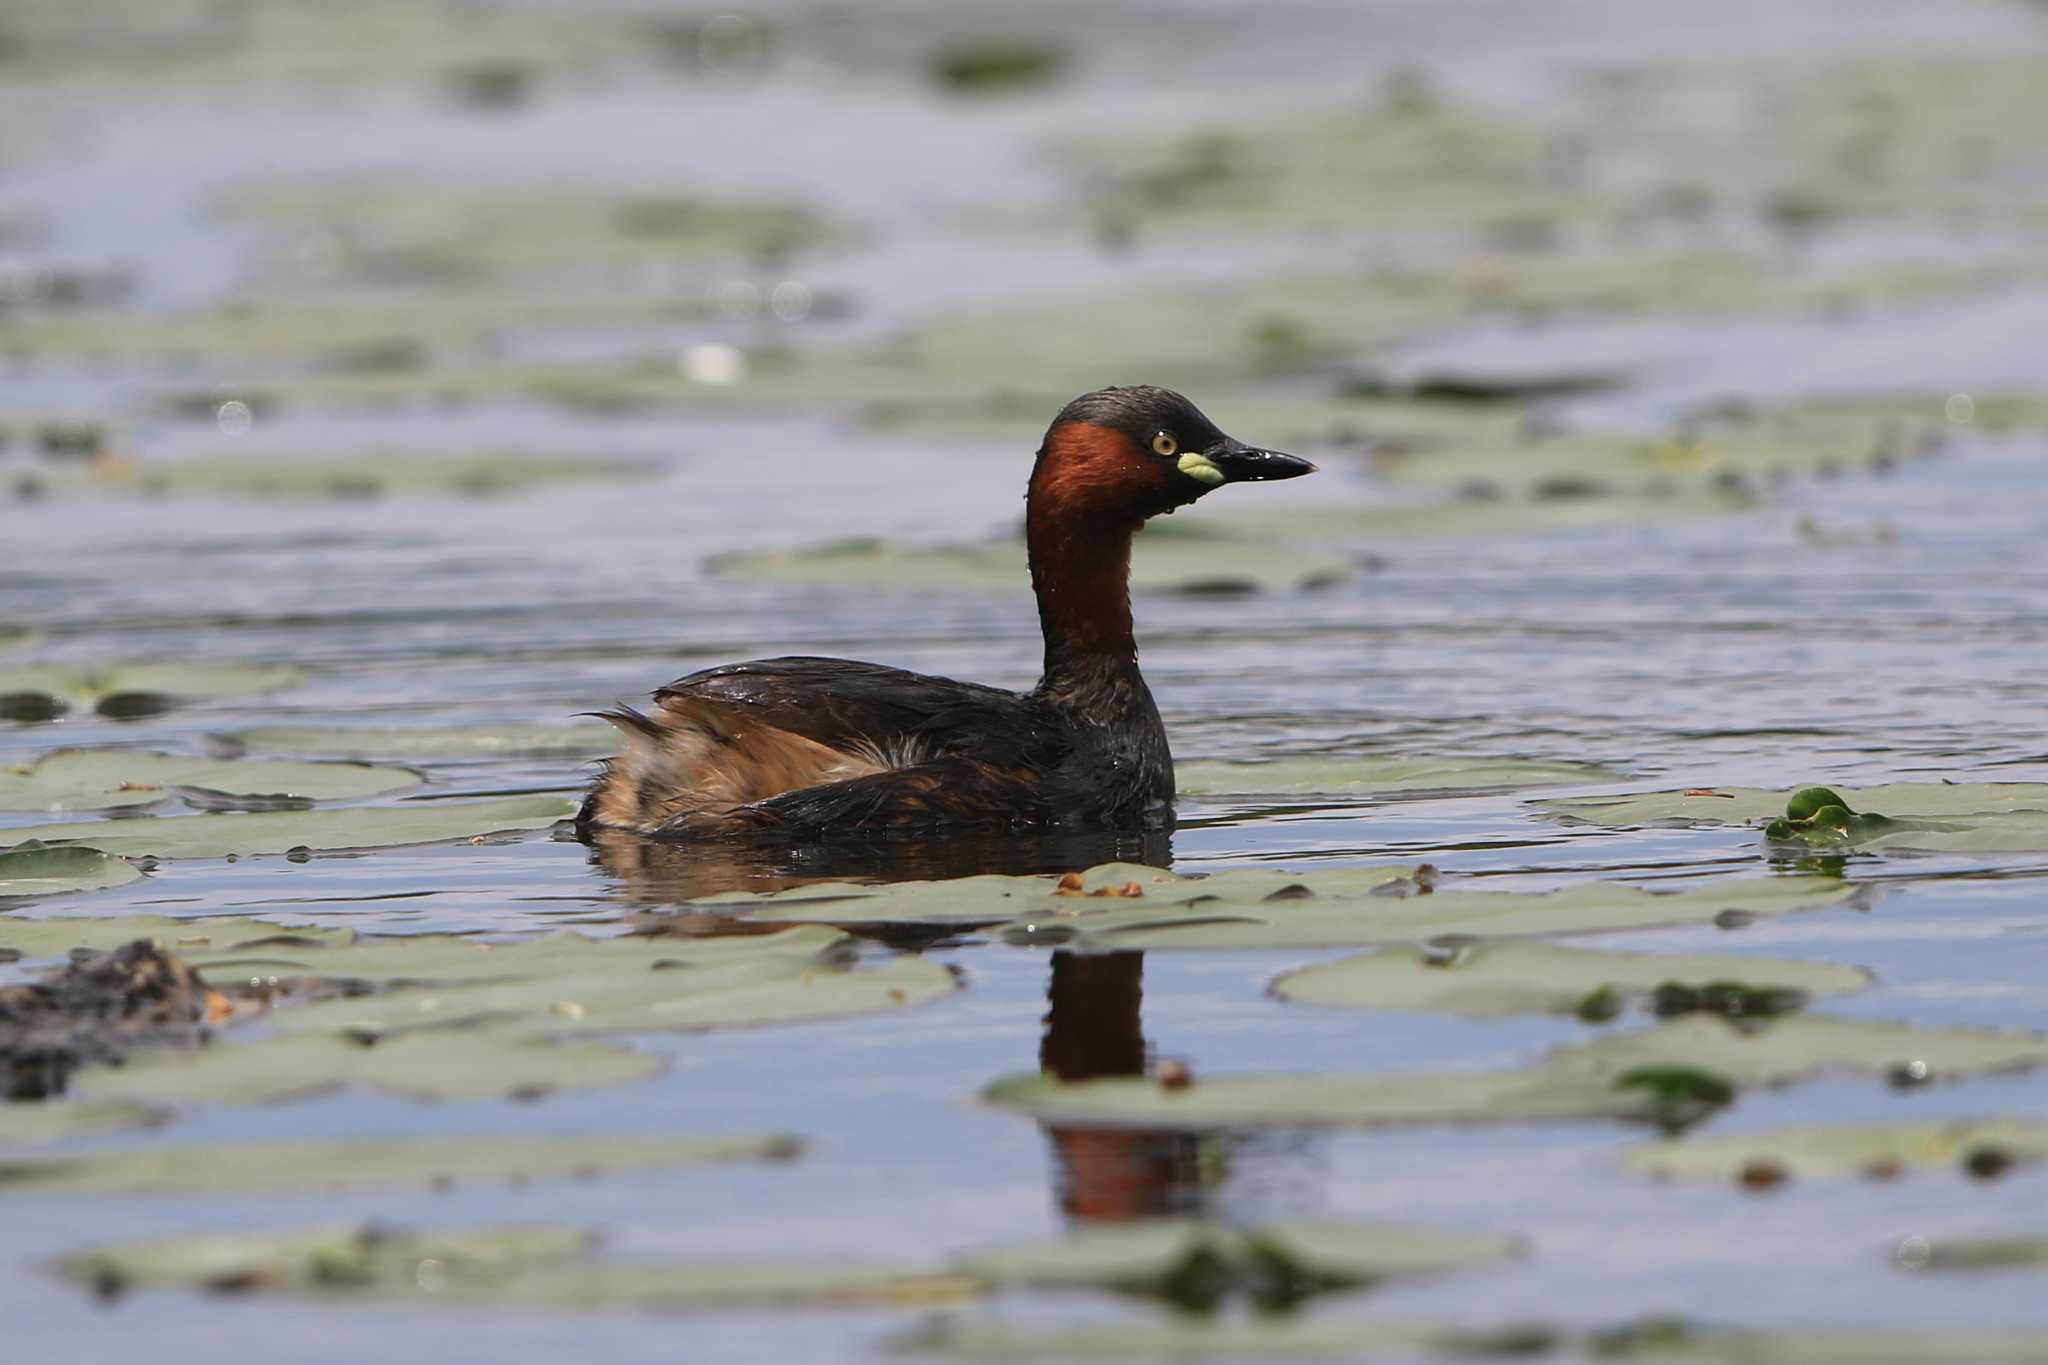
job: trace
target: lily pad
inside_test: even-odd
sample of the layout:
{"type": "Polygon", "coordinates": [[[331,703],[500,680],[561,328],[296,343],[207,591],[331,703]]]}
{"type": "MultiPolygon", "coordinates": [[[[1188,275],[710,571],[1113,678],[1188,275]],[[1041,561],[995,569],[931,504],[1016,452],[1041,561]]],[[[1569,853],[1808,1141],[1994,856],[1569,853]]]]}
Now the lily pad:
{"type": "Polygon", "coordinates": [[[417,785],[418,775],[407,770],[346,763],[224,762],[117,748],[56,750],[28,764],[0,769],[0,809],[27,811],[94,810],[148,804],[178,795],[201,805],[219,798],[246,803],[253,801],[303,807],[317,801],[354,800],[417,785]]]}
{"type": "MultiPolygon", "coordinates": [[[[805,550],[724,555],[712,560],[711,568],[722,576],[780,584],[829,588],[844,592],[896,591],[901,592],[1023,590],[1030,584],[1024,545],[1010,542],[976,546],[904,547],[863,539],[805,550]]],[[[1353,576],[1357,567],[1342,556],[1307,552],[1285,545],[1219,536],[1162,536],[1147,534],[1139,536],[1132,557],[1132,588],[1142,592],[1281,592],[1323,586],[1353,576]]]]}
{"type": "Polygon", "coordinates": [[[428,453],[377,454],[319,459],[288,455],[224,455],[142,465],[124,464],[91,472],[91,483],[108,489],[130,486],[155,494],[193,492],[257,498],[366,498],[392,494],[443,494],[477,496],[508,493],[539,484],[572,480],[645,476],[657,468],[649,462],[613,458],[543,455],[503,451],[466,455],[428,453]]]}
{"type": "Polygon", "coordinates": [[[328,810],[190,815],[34,826],[13,833],[49,844],[68,842],[86,843],[109,853],[177,859],[280,854],[301,848],[317,851],[390,847],[473,838],[500,832],[543,829],[574,814],[579,802],[570,797],[520,796],[473,801],[416,802],[392,807],[362,807],[328,810]]]}
{"type": "Polygon", "coordinates": [[[1209,1360],[1232,1362],[1296,1359],[1349,1360],[1384,1355],[1399,1358],[1428,1353],[1449,1343],[1454,1334],[1447,1326],[1415,1321],[1314,1316],[1202,1319],[1180,1316],[1169,1319],[1052,1324],[984,1316],[945,1315],[900,1336],[890,1344],[895,1353],[965,1359],[1056,1361],[1209,1360]]]}
{"type": "Polygon", "coordinates": [[[1902,783],[1869,788],[1810,788],[1793,791],[1747,788],[1699,788],[1616,797],[1558,798],[1535,803],[1547,814],[1567,821],[1612,827],[1649,826],[1747,825],[1774,821],[1772,839],[1860,849],[1938,852],[2048,852],[2048,783],[1902,783]],[[1807,796],[1796,817],[1789,814],[1799,797],[1807,796]]]}
{"type": "Polygon", "coordinates": [[[87,708],[115,718],[160,714],[183,701],[270,692],[298,684],[303,675],[291,666],[228,663],[206,664],[143,663],[110,665],[89,669],[47,665],[0,670],[0,715],[29,716],[27,708],[36,703],[51,717],[73,708],[87,708]]]}
{"type": "Polygon", "coordinates": [[[644,1079],[662,1070],[661,1058],[601,1043],[546,1043],[504,1038],[473,1031],[423,1031],[367,1042],[336,1035],[300,1034],[248,1042],[225,1040],[191,1053],[158,1052],[132,1057],[120,1069],[94,1068],[80,1072],[72,1083],[73,1093],[89,1098],[128,1100],[152,1105],[272,1103],[357,1088],[426,1100],[483,1100],[538,1097],[557,1091],[615,1086],[644,1079]]]}
{"type": "Polygon", "coordinates": [[[517,756],[582,758],[614,752],[618,733],[601,721],[584,724],[544,725],[485,725],[456,727],[271,726],[252,728],[209,738],[209,745],[226,754],[258,754],[365,760],[447,760],[517,756]]]}
{"type": "MultiPolygon", "coordinates": [[[[47,1100],[41,1101],[0,1102],[0,1146],[46,1144],[110,1132],[155,1126],[165,1120],[163,1111],[148,1106],[124,1102],[88,1102],[47,1100]]],[[[9,1163],[0,1162],[0,1172],[9,1163]]]]}
{"type": "Polygon", "coordinates": [[[1196,762],[1177,765],[1175,782],[1182,796],[1291,795],[1353,795],[1490,792],[1541,786],[1614,782],[1620,775],[1598,765],[1510,758],[1461,760],[1382,757],[1291,757],[1258,762],[1196,762]]]}
{"type": "MultiPolygon", "coordinates": [[[[0,916],[0,946],[32,959],[62,957],[75,948],[108,951],[143,938],[190,961],[202,960],[199,954],[216,953],[237,944],[280,940],[307,946],[354,941],[353,930],[287,927],[265,920],[243,917],[176,918],[159,916],[95,916],[89,917],[24,919],[0,916]]],[[[23,850],[20,857],[35,853],[66,854],[94,851],[67,848],[48,850],[23,850]]],[[[7,852],[0,860],[17,856],[7,852]]]]}
{"type": "MultiPolygon", "coordinates": [[[[650,1172],[698,1165],[793,1158],[802,1145],[792,1136],[769,1134],[711,1138],[592,1136],[516,1137],[501,1135],[381,1140],[244,1142],[169,1145],[48,1157],[17,1157],[0,1162],[0,1193],[56,1193],[168,1195],[259,1194],[300,1191],[331,1193],[361,1189],[411,1188],[441,1190],[456,1186],[522,1185],[529,1181],[591,1178],[601,1174],[650,1172]]],[[[69,1107],[106,1112],[115,1107],[52,1103],[39,1106],[56,1112],[69,1107]]]]}
{"type": "Polygon", "coordinates": [[[819,883],[773,893],[726,893],[697,902],[703,907],[773,922],[817,922],[849,926],[997,926],[1005,940],[1028,946],[1082,943],[1097,948],[1203,948],[1353,946],[1420,942],[1449,933],[1499,937],[1587,933],[1710,921],[1727,908],[1767,914],[1814,908],[1840,899],[1847,891],[1839,881],[1820,877],[1729,880],[1665,895],[1618,883],[1594,882],[1543,894],[1430,890],[1411,867],[1294,872],[1247,868],[1191,878],[1136,864],[1108,864],[1068,878],[995,876],[884,885],[819,883]]]}
{"type": "Polygon", "coordinates": [[[1895,1022],[1802,1014],[1748,1024],[1695,1014],[1639,1032],[1611,1035],[1552,1053],[1544,1066],[1611,1078],[1650,1068],[1687,1067],[1717,1075],[1738,1086],[1775,1086],[1826,1072],[1875,1073],[1905,1087],[1974,1075],[2024,1071],[2048,1064],[2048,1036],[1964,1028],[1922,1029],[1895,1022]]]}
{"type": "Polygon", "coordinates": [[[501,1039],[682,1031],[800,1022],[909,1007],[952,994],[959,984],[945,965],[902,955],[859,968],[828,964],[825,953],[845,941],[842,934],[822,926],[803,926],[773,935],[688,940],[631,938],[595,940],[567,933],[499,945],[446,936],[387,938],[308,951],[286,947],[192,959],[211,978],[226,982],[245,972],[258,982],[303,976],[384,983],[383,992],[276,1011],[270,1023],[287,1034],[336,1033],[355,1038],[390,1038],[423,1030],[479,1029],[501,1039]]]}
{"type": "Polygon", "coordinates": [[[1209,1309],[1230,1297],[1243,1297],[1265,1308],[1289,1307],[1316,1293],[1372,1285],[1390,1278],[1440,1273],[1502,1262],[1520,1253],[1520,1241],[1510,1236],[1419,1227],[1304,1221],[1267,1224],[1251,1229],[1184,1220],[1157,1220],[1131,1225],[1088,1228],[1054,1241],[991,1248],[959,1258],[956,1263],[964,1272],[995,1283],[1064,1288],[1107,1288],[1165,1299],[1186,1308],[1209,1309]]]}
{"type": "MultiPolygon", "coordinates": [[[[116,887],[136,880],[144,874],[123,859],[95,848],[79,846],[45,847],[26,845],[0,850],[0,901],[31,898],[116,887]]],[[[6,942],[7,927],[12,921],[0,921],[0,943],[6,942]]]]}
{"type": "Polygon", "coordinates": [[[2034,1236],[1942,1240],[1929,1245],[1924,1255],[1901,1254],[1897,1259],[1903,1267],[1919,1270],[2015,1270],[2048,1271],[2048,1237],[2034,1236]]]}
{"type": "MultiPolygon", "coordinates": [[[[1220,902],[1191,903],[1177,915],[1126,902],[1106,902],[1100,913],[1076,912],[1072,922],[1083,944],[1098,949],[1333,947],[1415,943],[1452,936],[1511,938],[1539,935],[1579,935],[1712,921],[1731,909],[1762,916],[1818,908],[1839,901],[1848,889],[1827,878],[1737,879],[1669,893],[1609,882],[1582,883],[1546,893],[1481,892],[1439,889],[1423,895],[1421,883],[1405,878],[1385,883],[1378,893],[1342,887],[1343,873],[1271,877],[1264,895],[1247,894],[1252,887],[1223,889],[1220,902]]],[[[1253,876],[1226,872],[1210,880],[1253,876]]]]}
{"type": "Polygon", "coordinates": [[[1854,992],[1870,984],[1870,975],[1861,969],[1834,964],[1739,956],[1630,954],[1559,946],[1541,942],[1510,941],[1479,943],[1447,950],[1396,948],[1288,972],[1273,982],[1273,994],[1291,1002],[1377,1011],[1434,1011],[1481,1017],[1537,1013],[1577,1013],[1594,1021],[1611,1017],[1629,1001],[1652,997],[1661,1014],[1700,1008],[1738,1014],[1775,1012],[1802,1004],[1807,997],[1854,992]]]}
{"type": "Polygon", "coordinates": [[[1635,1147],[1623,1153],[1621,1160],[1628,1169],[1660,1178],[1697,1179],[1756,1185],[1790,1179],[1819,1179],[1858,1176],[1887,1180],[1910,1170],[1946,1169],[1978,1178],[1992,1178],[2014,1165],[2048,1158],[2048,1123],[2015,1119],[1905,1124],[1823,1125],[1694,1137],[1635,1147]]]}
{"type": "Polygon", "coordinates": [[[2048,1354],[2048,1331],[2018,1328],[1805,1327],[1754,1329],[1697,1326],[1683,1321],[1652,1320],[1588,1334],[1586,1352],[1594,1358],[1704,1365],[1921,1365],[1934,1361],[1968,1362],[1972,1365],[2022,1365],[2048,1354]]]}
{"type": "Polygon", "coordinates": [[[955,1302],[981,1293],[980,1283],[963,1277],[847,1262],[807,1261],[679,1260],[598,1256],[599,1235],[584,1228],[536,1225],[417,1231],[373,1224],[332,1226],[291,1233],[204,1234],[100,1248],[65,1258],[58,1271],[103,1293],[132,1286],[201,1288],[219,1292],[267,1291],[397,1302],[537,1311],[711,1311],[779,1304],[918,1306],[955,1302]]]}
{"type": "Polygon", "coordinates": [[[1021,1074],[996,1081],[982,1093],[986,1101],[1029,1114],[1041,1122],[1066,1126],[1192,1131],[1334,1126],[1371,1127],[1426,1123],[1532,1122],[1603,1120],[1657,1122],[1667,1117],[1667,1108],[1650,1089],[1626,1088],[1582,1072],[1550,1073],[1534,1067],[1525,1071],[1267,1075],[1201,1077],[1184,1086],[1168,1086],[1149,1078],[1106,1078],[1067,1083],[1045,1074],[1021,1074]]]}
{"type": "Polygon", "coordinates": [[[1498,1121],[1635,1120],[1680,1127],[1727,1103],[1739,1088],[1781,1085],[1829,1071],[1877,1073],[1904,1085],[2048,1065],[2048,1037],[1967,1029],[1923,1030],[1889,1022],[1798,1016],[1739,1027],[1721,1018],[1695,1016],[1554,1051],[1528,1068],[1513,1071],[1225,1076],[1172,1085],[1151,1078],[1107,1078],[1069,1083],[1038,1073],[1003,1078],[986,1089],[982,1098],[1050,1123],[1142,1129],[1194,1130],[1498,1121]]]}

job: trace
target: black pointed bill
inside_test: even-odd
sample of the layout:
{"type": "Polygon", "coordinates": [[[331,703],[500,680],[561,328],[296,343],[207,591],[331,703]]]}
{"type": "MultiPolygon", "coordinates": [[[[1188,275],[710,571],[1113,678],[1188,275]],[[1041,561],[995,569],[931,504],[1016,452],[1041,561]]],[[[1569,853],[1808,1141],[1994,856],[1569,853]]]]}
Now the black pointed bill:
{"type": "Polygon", "coordinates": [[[1182,455],[1179,466],[1182,473],[1208,484],[1282,480],[1301,476],[1317,471],[1312,462],[1282,452],[1248,446],[1233,439],[1226,439],[1208,451],[1182,455]]]}

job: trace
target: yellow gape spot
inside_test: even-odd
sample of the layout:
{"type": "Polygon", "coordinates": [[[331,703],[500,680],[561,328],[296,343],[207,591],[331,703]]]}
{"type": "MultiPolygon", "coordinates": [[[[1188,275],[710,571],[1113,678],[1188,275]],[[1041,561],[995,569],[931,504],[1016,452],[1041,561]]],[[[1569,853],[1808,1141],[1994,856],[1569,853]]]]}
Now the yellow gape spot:
{"type": "Polygon", "coordinates": [[[1219,485],[1225,481],[1225,474],[1205,456],[1196,452],[1187,452],[1180,457],[1177,467],[1183,474],[1209,485],[1219,485]]]}

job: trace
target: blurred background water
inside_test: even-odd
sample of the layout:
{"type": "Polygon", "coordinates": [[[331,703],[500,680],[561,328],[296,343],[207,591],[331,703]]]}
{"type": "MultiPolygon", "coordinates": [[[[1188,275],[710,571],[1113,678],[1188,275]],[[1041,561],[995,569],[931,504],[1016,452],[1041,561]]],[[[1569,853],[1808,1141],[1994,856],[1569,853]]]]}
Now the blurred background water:
{"type": "MultiPolygon", "coordinates": [[[[730,13],[650,3],[5,0],[0,33],[0,669],[24,692],[47,667],[290,665],[292,684],[108,717],[90,706],[2,723],[8,761],[99,743],[201,754],[261,726],[546,726],[732,657],[822,652],[1025,688],[1040,648],[1014,541],[1035,440],[1065,399],[1108,382],[1180,387],[1230,433],[1316,458],[1317,479],[1220,495],[1139,543],[1142,656],[1181,759],[1337,754],[1585,762],[1624,775],[1594,790],[2047,777],[2048,539],[2048,8],[2036,3],[1214,3],[768,5],[730,13]]],[[[991,1077],[1036,1064],[1048,988],[1045,956],[972,939],[929,950],[965,971],[968,990],[897,1018],[644,1041],[678,1065],[656,1082],[525,1105],[433,1106],[362,1096],[183,1117],[179,1137],[790,1128],[816,1144],[789,1167],[409,1197],[11,1201],[0,1294],[18,1352],[384,1358],[863,1358],[913,1315],[885,1311],[660,1319],[364,1312],[169,1296],[96,1307],[41,1268],[82,1243],[185,1230],[370,1217],[590,1222],[627,1250],[927,1256],[1057,1229],[1059,1164],[1034,1125],[969,1103],[991,1077]]],[[[1801,1188],[1766,1199],[1652,1185],[1614,1168],[1615,1132],[1575,1127],[1324,1134],[1252,1145],[1190,1199],[1233,1217],[1322,1211],[1521,1231],[1533,1254],[1486,1278],[1387,1288],[1367,1312],[1595,1324],[1660,1312],[1734,1323],[2048,1324],[2023,1277],[1904,1278],[1887,1261],[1899,1238],[2040,1226],[2045,1177],[1801,1188]]],[[[651,886],[549,835],[340,858],[188,861],[44,913],[246,913],[385,931],[539,929],[789,871],[701,866],[651,886]]],[[[1727,935],[1710,927],[1620,936],[1612,946],[1825,957],[1872,967],[1879,987],[1833,1010],[1931,1024],[2048,1028],[2038,854],[1858,859],[1886,898],[1727,935]]],[[[1425,860],[1488,887],[1539,888],[1608,875],[1676,882],[1766,870],[1756,831],[1560,825],[1510,792],[1431,799],[1182,802],[1175,869],[1425,860]]],[[[1315,953],[1149,954],[1141,983],[1146,1038],[1207,1072],[1507,1064],[1584,1032],[1574,1021],[1466,1022],[1282,1007],[1262,984],[1315,953]]],[[[1905,1097],[1838,1080],[1747,1098],[1722,1124],[2048,1111],[2039,1081],[2007,1077],[1905,1097]]],[[[425,797],[577,789],[589,772],[570,757],[427,759],[425,797]]],[[[936,849],[932,866],[972,871],[985,851],[936,849]]]]}

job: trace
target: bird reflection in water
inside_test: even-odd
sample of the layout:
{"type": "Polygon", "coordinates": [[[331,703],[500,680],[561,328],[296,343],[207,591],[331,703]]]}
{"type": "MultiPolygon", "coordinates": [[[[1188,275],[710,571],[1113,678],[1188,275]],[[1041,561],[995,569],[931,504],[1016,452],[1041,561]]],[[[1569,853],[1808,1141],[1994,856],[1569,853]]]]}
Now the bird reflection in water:
{"type": "MultiPolygon", "coordinates": [[[[773,931],[783,926],[742,920],[711,910],[693,911],[689,903],[726,891],[771,892],[824,882],[930,880],[986,874],[1057,875],[1110,862],[1130,862],[1165,868],[1171,865],[1171,834],[1090,830],[1041,833],[960,833],[941,838],[885,839],[794,846],[733,840],[662,842],[614,831],[591,831],[592,860],[636,907],[663,907],[661,933],[710,936],[773,931]]],[[[1224,1174],[1226,1139],[1176,1131],[1047,1124],[1061,1209],[1073,1222],[1104,1223],[1204,1213],[1224,1174]]],[[[1149,1048],[1142,1026],[1143,953],[1088,954],[1054,951],[1039,1056],[1041,1069],[1066,1081],[1146,1074],[1149,1048]]],[[[926,946],[955,936],[957,929],[866,927],[869,935],[903,947],[926,946]]]]}
{"type": "MultiPolygon", "coordinates": [[[[1056,1163],[1057,1193],[1063,1213],[1071,1220],[1088,1224],[1207,1213],[1208,1195],[1222,1183],[1223,1141],[1181,1131],[1045,1124],[1056,1163]]],[[[1066,1082],[1144,1075],[1149,1052],[1141,1021],[1143,953],[1127,952],[1087,955],[1062,951],[1053,953],[1045,1028],[1040,1047],[1040,1069],[1066,1082]]]]}

